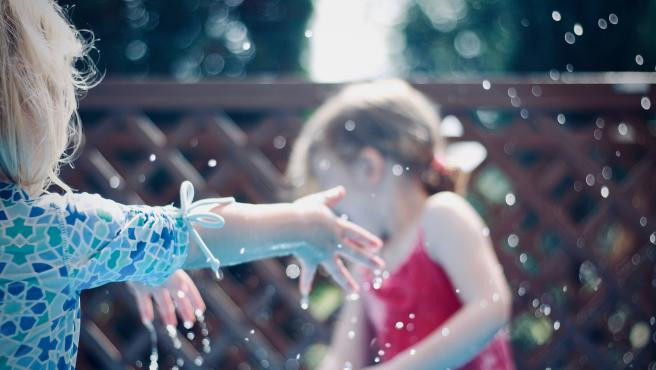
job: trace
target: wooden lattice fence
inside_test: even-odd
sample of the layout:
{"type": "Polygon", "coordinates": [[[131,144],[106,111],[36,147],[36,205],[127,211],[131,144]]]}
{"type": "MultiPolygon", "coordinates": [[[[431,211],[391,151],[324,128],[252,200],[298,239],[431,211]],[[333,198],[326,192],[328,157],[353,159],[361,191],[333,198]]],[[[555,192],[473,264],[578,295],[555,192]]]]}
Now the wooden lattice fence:
{"type": "MultiPolygon", "coordinates": [[[[473,173],[468,198],[489,224],[491,237],[515,295],[512,333],[515,357],[519,368],[603,369],[656,367],[656,263],[656,105],[656,78],[648,74],[617,75],[561,76],[560,80],[522,78],[484,81],[420,82],[415,85],[441,106],[444,115],[453,115],[462,125],[462,133],[451,140],[475,140],[487,147],[488,159],[473,173]]],[[[177,201],[179,183],[189,178],[197,188],[197,196],[230,195],[249,202],[268,202],[289,199],[290,191],[282,175],[291,144],[305,117],[338,85],[277,81],[218,82],[190,84],[106,80],[81,102],[86,142],[74,170],[65,170],[64,177],[73,187],[130,203],[164,204],[177,201]]],[[[299,307],[296,282],[284,276],[286,261],[269,260],[228,269],[224,280],[217,282],[204,270],[192,274],[207,302],[212,351],[204,356],[204,367],[227,369],[269,368],[297,369],[316,356],[318,345],[329,340],[331,318],[319,319],[299,307]]],[[[118,368],[146,366],[150,345],[148,333],[143,329],[128,291],[120,284],[87,292],[83,298],[83,323],[78,368],[118,368]]],[[[182,351],[176,351],[160,327],[160,366],[169,368],[179,356],[190,369],[199,353],[198,335],[194,341],[183,340],[182,351]]]]}

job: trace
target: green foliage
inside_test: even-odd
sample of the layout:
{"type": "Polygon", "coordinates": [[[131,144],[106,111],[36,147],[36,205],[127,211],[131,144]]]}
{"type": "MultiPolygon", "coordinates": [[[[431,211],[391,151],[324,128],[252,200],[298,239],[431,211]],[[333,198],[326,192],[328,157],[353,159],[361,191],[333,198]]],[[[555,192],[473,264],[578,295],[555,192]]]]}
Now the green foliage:
{"type": "Polygon", "coordinates": [[[403,28],[407,46],[405,54],[408,65],[408,73],[513,72],[532,72],[552,70],[603,71],[634,70],[653,71],[656,63],[656,44],[652,41],[656,30],[656,2],[646,0],[639,0],[628,3],[615,0],[576,1],[560,0],[554,1],[532,0],[415,0],[408,10],[406,22],[403,28]],[[560,21],[555,21],[551,15],[554,10],[560,14],[560,21]],[[639,53],[645,62],[641,65],[635,61],[639,53]],[[583,34],[577,35],[574,28],[578,23],[583,34]],[[569,44],[564,38],[567,32],[571,33],[569,40],[574,42],[569,44]],[[611,14],[617,16],[617,24],[613,24],[611,14]]]}
{"type": "Polygon", "coordinates": [[[110,75],[129,75],[139,77],[158,77],[172,75],[181,80],[192,81],[202,77],[224,76],[237,77],[252,73],[293,73],[300,70],[300,54],[305,39],[303,35],[312,8],[310,0],[266,0],[259,1],[221,0],[61,0],[60,4],[66,8],[70,17],[77,27],[89,29],[95,34],[98,53],[96,57],[100,69],[110,75]]]}

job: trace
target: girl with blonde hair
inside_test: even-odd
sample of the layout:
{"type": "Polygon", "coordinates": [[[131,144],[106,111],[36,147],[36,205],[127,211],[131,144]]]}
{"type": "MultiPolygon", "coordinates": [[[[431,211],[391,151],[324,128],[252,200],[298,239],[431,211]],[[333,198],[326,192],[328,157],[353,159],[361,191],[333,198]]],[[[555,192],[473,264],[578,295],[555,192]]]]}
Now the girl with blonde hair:
{"type": "MultiPolygon", "coordinates": [[[[91,46],[65,18],[60,7],[53,0],[0,0],[0,344],[0,364],[5,368],[75,368],[80,325],[80,291],[112,282],[132,280],[153,285],[162,284],[176,269],[237,264],[257,259],[291,254],[299,258],[303,267],[301,289],[304,294],[308,292],[317,266],[322,265],[345,289],[355,289],[354,283],[339,257],[344,257],[371,267],[381,266],[382,262],[366,250],[380,245],[380,240],[358,226],[334,216],[330,209],[344,197],[344,189],[339,187],[288,203],[261,205],[242,204],[228,198],[193,201],[193,186],[186,181],[181,188],[181,208],[122,205],[97,195],[73,193],[57,176],[61,164],[70,162],[79,142],[80,126],[76,118],[77,94],[89,88],[93,74],[91,64],[86,71],[77,67],[84,62],[91,46]],[[45,192],[52,183],[67,191],[64,195],[45,192]]],[[[182,290],[188,282],[178,279],[168,285],[182,290]]]]}

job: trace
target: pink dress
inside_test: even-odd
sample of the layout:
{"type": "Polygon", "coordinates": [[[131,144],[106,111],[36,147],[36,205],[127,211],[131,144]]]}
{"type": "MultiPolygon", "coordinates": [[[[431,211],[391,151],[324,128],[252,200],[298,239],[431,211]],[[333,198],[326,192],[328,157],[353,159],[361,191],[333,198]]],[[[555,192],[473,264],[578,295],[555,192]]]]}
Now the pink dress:
{"type": "MultiPolygon", "coordinates": [[[[387,361],[419,342],[433,332],[461,308],[462,304],[443,268],[428,255],[425,249],[423,235],[419,236],[417,244],[408,257],[390,277],[377,281],[380,285],[378,289],[374,289],[375,280],[370,281],[372,287],[366,290],[363,296],[367,316],[372,324],[377,349],[381,362],[387,361]]],[[[469,370],[480,369],[493,369],[514,370],[515,368],[505,330],[503,330],[475,357],[461,368],[469,370]]]]}

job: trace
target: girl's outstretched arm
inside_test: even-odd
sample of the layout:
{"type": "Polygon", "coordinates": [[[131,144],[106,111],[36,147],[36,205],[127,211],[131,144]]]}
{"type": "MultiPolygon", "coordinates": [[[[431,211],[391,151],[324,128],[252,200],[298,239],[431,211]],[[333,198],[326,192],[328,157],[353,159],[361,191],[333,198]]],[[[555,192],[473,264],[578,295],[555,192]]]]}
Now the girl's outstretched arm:
{"type": "Polygon", "coordinates": [[[444,268],[457,291],[463,304],[462,308],[430,335],[413,347],[399,354],[388,363],[375,367],[377,369],[435,369],[456,368],[465,364],[484,348],[507,322],[511,311],[511,295],[504,276],[489,239],[484,232],[485,225],[470,205],[462,198],[452,193],[442,193],[431,198],[426,210],[423,223],[426,239],[426,248],[430,256],[444,268]]]}
{"type": "Polygon", "coordinates": [[[358,299],[345,302],[334,329],[330,346],[318,369],[323,370],[346,369],[346,368],[359,369],[363,367],[366,363],[367,345],[369,341],[366,322],[362,300],[358,299]]]}
{"type": "MultiPolygon", "coordinates": [[[[330,208],[336,204],[344,197],[345,191],[343,187],[337,187],[329,190],[302,198],[292,203],[286,203],[258,205],[239,203],[215,206],[205,206],[205,212],[209,211],[220,215],[226,221],[221,229],[195,227],[205,243],[223,266],[228,266],[265,258],[289,255],[293,255],[299,259],[303,268],[301,276],[301,290],[304,295],[308,293],[317,268],[320,264],[344,289],[357,290],[357,285],[343,264],[341,257],[376,269],[382,265],[382,261],[369,252],[380,247],[381,241],[369,232],[350,222],[336,217],[330,208]]],[[[207,258],[192,240],[189,255],[183,267],[188,268],[207,267],[207,258]]]]}

